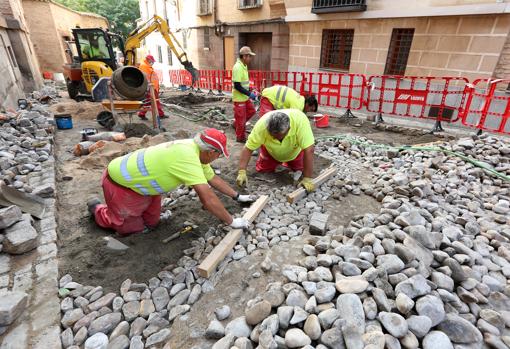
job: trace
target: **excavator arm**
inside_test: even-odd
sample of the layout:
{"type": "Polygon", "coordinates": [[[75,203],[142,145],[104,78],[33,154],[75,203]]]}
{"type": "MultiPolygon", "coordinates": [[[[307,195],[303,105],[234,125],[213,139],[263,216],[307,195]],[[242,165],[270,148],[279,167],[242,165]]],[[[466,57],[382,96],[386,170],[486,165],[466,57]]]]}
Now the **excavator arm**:
{"type": "Polygon", "coordinates": [[[167,22],[162,18],[156,15],[153,16],[153,17],[132,31],[126,40],[125,45],[125,60],[127,65],[135,65],[136,59],[136,49],[140,47],[142,41],[150,34],[154,32],[159,31],[172,51],[178,59],[179,61],[192,76],[192,83],[194,84],[199,78],[199,74],[198,70],[194,68],[192,62],[189,61],[186,53],[174,35],[169,29],[167,22]]]}

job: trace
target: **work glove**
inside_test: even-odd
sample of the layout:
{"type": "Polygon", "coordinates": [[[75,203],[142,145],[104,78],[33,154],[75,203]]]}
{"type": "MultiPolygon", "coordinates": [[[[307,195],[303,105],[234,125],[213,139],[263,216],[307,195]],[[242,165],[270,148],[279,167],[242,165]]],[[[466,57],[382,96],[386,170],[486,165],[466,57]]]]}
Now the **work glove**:
{"type": "Polygon", "coordinates": [[[238,195],[236,199],[238,202],[243,203],[250,203],[255,201],[255,197],[251,195],[238,195]]]}
{"type": "Polygon", "coordinates": [[[230,226],[231,227],[235,229],[246,229],[248,228],[250,224],[249,221],[243,218],[234,218],[230,226]]]}
{"type": "Polygon", "coordinates": [[[249,98],[253,100],[257,100],[258,96],[259,95],[255,92],[254,91],[250,92],[249,98]]]}
{"type": "Polygon", "coordinates": [[[308,193],[309,193],[315,190],[315,184],[313,183],[312,178],[307,177],[303,177],[303,178],[299,184],[299,185],[303,186],[308,193]]]}
{"type": "Polygon", "coordinates": [[[248,183],[246,170],[239,170],[238,173],[237,180],[236,178],[237,185],[241,187],[248,184],[246,183],[248,183]]]}

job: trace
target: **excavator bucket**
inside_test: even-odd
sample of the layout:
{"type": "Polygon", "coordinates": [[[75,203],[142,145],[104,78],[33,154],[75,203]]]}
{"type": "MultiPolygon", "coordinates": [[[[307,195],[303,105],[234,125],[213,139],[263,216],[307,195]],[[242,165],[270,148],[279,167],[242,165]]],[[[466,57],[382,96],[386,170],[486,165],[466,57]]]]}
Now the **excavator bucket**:
{"type": "Polygon", "coordinates": [[[200,76],[199,71],[195,68],[193,66],[192,62],[186,61],[188,62],[184,62],[183,64],[186,70],[191,74],[192,78],[192,85],[193,85],[199,80],[200,76]]]}

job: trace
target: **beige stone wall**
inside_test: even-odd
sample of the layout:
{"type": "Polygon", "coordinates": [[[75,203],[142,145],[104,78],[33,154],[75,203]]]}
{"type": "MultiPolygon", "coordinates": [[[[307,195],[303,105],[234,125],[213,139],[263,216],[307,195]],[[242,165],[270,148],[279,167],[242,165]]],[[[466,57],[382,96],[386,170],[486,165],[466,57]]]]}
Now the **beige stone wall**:
{"type": "Polygon", "coordinates": [[[293,23],[289,23],[290,35],[289,65],[291,69],[319,71],[322,34],[322,29],[354,29],[354,39],[349,73],[374,74],[383,74],[391,36],[393,28],[415,28],[414,35],[406,71],[406,75],[435,76],[463,76],[468,78],[489,77],[493,74],[510,28],[510,15],[487,15],[483,16],[463,16],[387,19],[347,20],[293,23]]]}
{"type": "Polygon", "coordinates": [[[50,7],[52,15],[55,21],[55,25],[58,32],[61,37],[66,36],[72,37],[71,29],[77,26],[84,28],[90,28],[99,27],[104,29],[108,28],[108,22],[106,18],[92,14],[84,14],[73,11],[57,3],[50,3],[50,7]]]}
{"type": "MultiPolygon", "coordinates": [[[[408,0],[404,1],[400,0],[366,0],[367,10],[390,10],[413,9],[418,10],[421,8],[441,7],[448,6],[457,6],[483,4],[492,4],[496,2],[493,0],[408,0]]],[[[314,0],[285,0],[285,4],[287,8],[311,7],[314,0]]]]}
{"type": "Polygon", "coordinates": [[[26,20],[37,57],[39,61],[41,71],[58,72],[63,72],[63,66],[66,62],[64,39],[65,36],[72,38],[71,28],[78,26],[82,28],[93,27],[97,27],[108,28],[108,23],[106,19],[97,15],[82,14],[55,3],[45,1],[23,0],[23,6],[26,20]]]}
{"type": "Polygon", "coordinates": [[[61,66],[64,60],[64,54],[60,43],[58,39],[58,35],[54,20],[51,14],[50,3],[41,1],[24,1],[23,6],[31,40],[34,46],[35,53],[39,62],[41,71],[61,71],[61,66]]]}

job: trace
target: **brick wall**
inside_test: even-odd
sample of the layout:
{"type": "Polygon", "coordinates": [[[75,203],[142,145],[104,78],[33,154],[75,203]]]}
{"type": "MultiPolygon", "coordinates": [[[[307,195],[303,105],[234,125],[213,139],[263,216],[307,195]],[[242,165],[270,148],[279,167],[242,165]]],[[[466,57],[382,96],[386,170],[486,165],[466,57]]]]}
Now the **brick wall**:
{"type": "Polygon", "coordinates": [[[42,1],[24,0],[23,4],[25,16],[30,33],[31,38],[40,66],[41,71],[60,72],[64,71],[62,67],[66,61],[64,42],[63,36],[73,37],[70,30],[78,24],[81,28],[94,27],[101,27],[106,28],[109,24],[103,17],[97,16],[84,15],[66,8],[58,4],[42,1]]]}
{"type": "Polygon", "coordinates": [[[320,61],[322,29],[354,29],[354,38],[350,68],[350,73],[375,74],[383,74],[393,28],[415,28],[414,35],[406,71],[406,75],[435,76],[464,76],[470,79],[480,77],[488,77],[493,74],[500,54],[504,46],[510,25],[510,15],[486,15],[482,16],[460,16],[417,18],[345,20],[293,23],[289,23],[290,33],[289,62],[290,69],[316,71],[320,69],[320,61]]]}
{"type": "Polygon", "coordinates": [[[41,71],[48,71],[55,72],[62,71],[62,65],[64,61],[64,54],[58,36],[56,27],[51,12],[50,3],[41,1],[23,1],[25,16],[36,55],[38,59],[41,71]]]}

